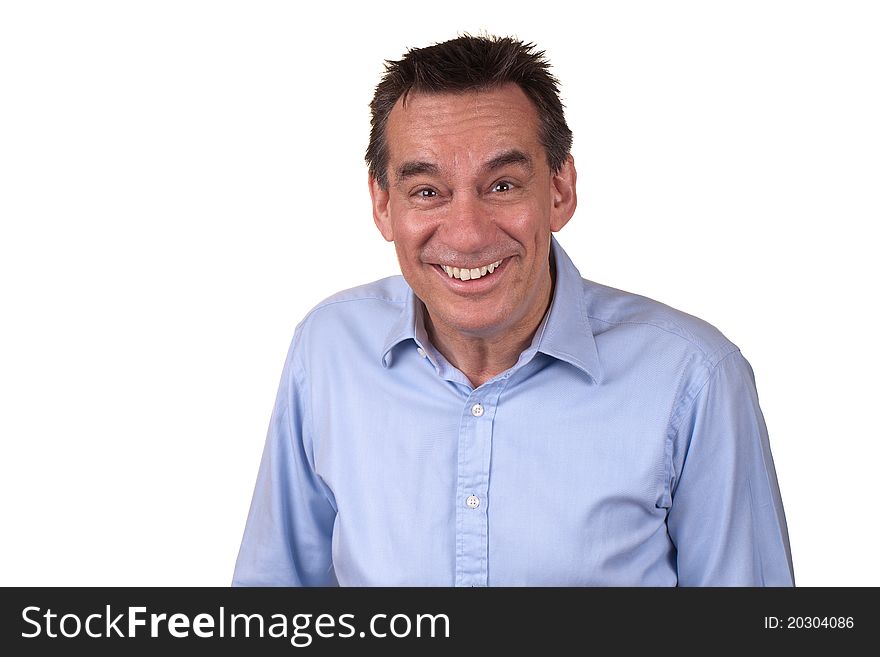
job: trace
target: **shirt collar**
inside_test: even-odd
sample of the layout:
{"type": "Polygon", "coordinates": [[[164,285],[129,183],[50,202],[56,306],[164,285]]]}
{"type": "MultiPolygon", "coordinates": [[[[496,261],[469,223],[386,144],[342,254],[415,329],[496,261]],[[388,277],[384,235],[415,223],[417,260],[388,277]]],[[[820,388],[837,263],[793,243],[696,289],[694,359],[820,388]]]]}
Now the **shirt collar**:
{"type": "MultiPolygon", "coordinates": [[[[554,237],[551,237],[551,249],[556,271],[554,295],[549,311],[539,326],[532,344],[526,351],[537,351],[566,362],[586,373],[596,384],[602,381],[602,370],[592,329],[586,311],[582,278],[576,267],[554,237]]],[[[431,353],[426,347],[428,341],[422,318],[423,304],[410,289],[401,313],[389,330],[383,347],[382,364],[386,368],[391,366],[394,348],[402,342],[411,339],[420,347],[431,353]]]]}
{"type": "Polygon", "coordinates": [[[421,303],[409,286],[405,304],[399,316],[389,329],[383,348],[382,357],[382,363],[385,368],[391,367],[393,359],[393,351],[395,346],[404,341],[411,339],[415,341],[419,347],[423,346],[417,338],[416,333],[417,316],[421,311],[421,303]]]}
{"type": "Polygon", "coordinates": [[[554,237],[551,240],[551,249],[555,264],[556,278],[554,288],[554,296],[542,332],[536,334],[537,340],[535,344],[538,351],[571,364],[585,373],[596,383],[601,383],[603,375],[593,331],[587,313],[584,283],[579,271],[554,237]]]}

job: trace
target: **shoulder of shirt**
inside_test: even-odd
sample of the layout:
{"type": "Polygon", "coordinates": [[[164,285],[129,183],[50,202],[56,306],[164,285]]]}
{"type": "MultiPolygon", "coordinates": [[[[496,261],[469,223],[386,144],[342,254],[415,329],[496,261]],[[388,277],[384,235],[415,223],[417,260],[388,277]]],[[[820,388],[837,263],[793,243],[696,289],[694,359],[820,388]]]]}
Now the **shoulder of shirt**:
{"type": "Polygon", "coordinates": [[[661,335],[672,337],[673,341],[681,341],[682,345],[712,369],[729,354],[740,351],[738,347],[713,325],[699,318],[647,297],[614,288],[582,278],[587,313],[595,336],[616,328],[634,325],[640,325],[654,329],[661,335]]]}
{"type": "Polygon", "coordinates": [[[410,294],[410,289],[401,275],[395,275],[335,293],[314,306],[297,325],[296,333],[300,333],[312,325],[339,321],[356,312],[359,319],[364,319],[363,314],[374,315],[376,319],[383,318],[390,322],[396,319],[407,302],[410,294]]]}
{"type": "Polygon", "coordinates": [[[353,302],[383,302],[393,304],[405,304],[410,293],[410,289],[401,275],[394,275],[338,292],[325,299],[319,303],[307,313],[304,322],[311,315],[338,304],[347,304],[353,302]]]}

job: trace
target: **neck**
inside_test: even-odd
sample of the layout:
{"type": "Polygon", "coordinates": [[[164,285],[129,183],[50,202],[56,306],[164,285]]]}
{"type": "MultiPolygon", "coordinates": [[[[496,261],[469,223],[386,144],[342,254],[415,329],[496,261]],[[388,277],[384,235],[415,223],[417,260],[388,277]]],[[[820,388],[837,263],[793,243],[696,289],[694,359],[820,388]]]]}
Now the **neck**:
{"type": "Polygon", "coordinates": [[[551,264],[548,289],[541,297],[541,301],[532,312],[513,325],[486,335],[476,335],[464,334],[440,323],[433,322],[429,313],[425,312],[425,327],[432,344],[449,362],[463,373],[475,388],[515,365],[521,354],[531,343],[537,330],[547,311],[552,300],[555,277],[554,268],[551,264]]]}

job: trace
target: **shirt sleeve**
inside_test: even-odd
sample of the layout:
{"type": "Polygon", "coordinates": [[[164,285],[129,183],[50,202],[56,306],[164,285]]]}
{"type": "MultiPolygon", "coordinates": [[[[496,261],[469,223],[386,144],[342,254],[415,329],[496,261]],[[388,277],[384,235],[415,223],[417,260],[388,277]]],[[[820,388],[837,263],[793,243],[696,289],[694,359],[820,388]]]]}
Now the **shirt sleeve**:
{"type": "Polygon", "coordinates": [[[332,532],[336,514],[330,491],[316,473],[305,419],[307,412],[304,389],[304,377],[297,377],[289,356],[273,412],[243,537],[233,577],[232,586],[337,586],[331,555],[332,532]]]}
{"type": "Polygon", "coordinates": [[[683,456],[667,519],[669,534],[677,550],[678,581],[680,586],[794,586],[794,580],[787,528],[764,419],[759,406],[753,371],[739,351],[735,350],[723,358],[711,372],[680,421],[676,438],[683,456]]]}

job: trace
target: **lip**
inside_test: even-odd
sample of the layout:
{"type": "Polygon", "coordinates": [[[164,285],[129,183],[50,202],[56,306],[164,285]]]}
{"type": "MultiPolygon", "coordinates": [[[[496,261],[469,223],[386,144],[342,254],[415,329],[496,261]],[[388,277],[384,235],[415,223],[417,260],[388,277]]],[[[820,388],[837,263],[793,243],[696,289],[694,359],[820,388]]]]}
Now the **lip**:
{"type": "Polygon", "coordinates": [[[510,257],[505,257],[497,268],[490,274],[466,281],[451,277],[442,269],[440,265],[435,264],[429,265],[442,280],[445,285],[455,293],[464,296],[469,295],[484,294],[495,288],[505,276],[510,257]]]}

